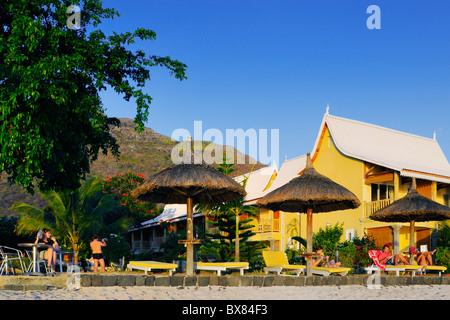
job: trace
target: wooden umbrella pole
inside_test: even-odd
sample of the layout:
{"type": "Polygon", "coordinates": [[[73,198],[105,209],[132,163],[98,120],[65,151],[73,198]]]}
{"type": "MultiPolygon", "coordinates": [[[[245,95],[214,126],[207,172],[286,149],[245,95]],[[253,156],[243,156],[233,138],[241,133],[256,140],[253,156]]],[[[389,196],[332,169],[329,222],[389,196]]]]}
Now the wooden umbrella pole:
{"type": "Polygon", "coordinates": [[[191,197],[188,197],[187,200],[187,244],[186,242],[187,248],[187,255],[186,260],[187,258],[186,271],[188,276],[189,276],[193,275],[194,271],[193,270],[194,264],[193,266],[194,261],[193,246],[193,241],[192,243],[193,237],[193,201],[191,197]]]}
{"type": "MultiPolygon", "coordinates": [[[[415,220],[411,220],[410,223],[410,251],[411,249],[413,247],[415,247],[415,220]]],[[[414,254],[413,254],[410,252],[410,264],[413,265],[414,265],[414,254]]]]}
{"type": "MultiPolygon", "coordinates": [[[[313,244],[312,237],[312,219],[313,213],[311,208],[308,208],[307,211],[307,253],[312,253],[313,249],[312,244],[313,244]]],[[[312,276],[312,258],[308,256],[307,261],[307,276],[312,276]]]]}

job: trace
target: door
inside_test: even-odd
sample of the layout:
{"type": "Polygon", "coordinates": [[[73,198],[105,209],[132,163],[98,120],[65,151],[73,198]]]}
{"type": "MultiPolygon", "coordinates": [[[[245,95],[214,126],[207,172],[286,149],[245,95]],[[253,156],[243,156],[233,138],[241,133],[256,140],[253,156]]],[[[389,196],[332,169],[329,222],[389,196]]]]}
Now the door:
{"type": "Polygon", "coordinates": [[[371,228],[366,231],[368,231],[368,235],[372,235],[374,238],[377,245],[381,250],[381,247],[388,243],[394,244],[393,231],[391,227],[381,227],[379,228],[371,228]]]}

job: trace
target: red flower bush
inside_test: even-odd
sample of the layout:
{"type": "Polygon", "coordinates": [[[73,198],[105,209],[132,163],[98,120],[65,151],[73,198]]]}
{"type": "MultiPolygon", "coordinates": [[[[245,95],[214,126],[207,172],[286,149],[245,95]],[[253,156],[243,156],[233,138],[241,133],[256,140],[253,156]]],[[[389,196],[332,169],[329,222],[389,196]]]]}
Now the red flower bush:
{"type": "Polygon", "coordinates": [[[103,191],[106,193],[112,194],[116,197],[120,204],[128,209],[130,214],[134,221],[134,224],[138,224],[142,222],[153,218],[157,216],[161,213],[161,210],[157,208],[155,204],[139,200],[131,196],[131,191],[133,190],[141,184],[145,182],[144,174],[129,172],[125,174],[117,174],[112,177],[107,176],[103,185],[103,191]]]}

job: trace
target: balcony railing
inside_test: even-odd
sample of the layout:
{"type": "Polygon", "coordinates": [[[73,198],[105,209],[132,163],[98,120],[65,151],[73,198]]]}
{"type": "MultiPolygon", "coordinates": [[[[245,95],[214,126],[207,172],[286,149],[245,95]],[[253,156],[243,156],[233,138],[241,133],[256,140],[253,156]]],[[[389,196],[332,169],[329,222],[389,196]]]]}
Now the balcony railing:
{"type": "Polygon", "coordinates": [[[280,232],[280,219],[264,218],[260,218],[259,221],[257,228],[256,233],[271,232],[280,232]]]}
{"type": "Polygon", "coordinates": [[[389,205],[393,202],[393,199],[385,199],[381,200],[368,202],[366,202],[365,207],[365,218],[369,218],[370,215],[383,208],[389,205]]]}

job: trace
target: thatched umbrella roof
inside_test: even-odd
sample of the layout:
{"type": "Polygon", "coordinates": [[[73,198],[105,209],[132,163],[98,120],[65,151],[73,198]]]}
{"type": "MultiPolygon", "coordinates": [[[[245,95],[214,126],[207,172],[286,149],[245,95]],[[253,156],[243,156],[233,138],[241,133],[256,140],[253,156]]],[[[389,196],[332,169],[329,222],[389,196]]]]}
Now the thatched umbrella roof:
{"type": "Polygon", "coordinates": [[[318,173],[313,167],[310,152],[307,155],[307,163],[304,172],[300,176],[293,179],[285,185],[269,193],[256,203],[260,206],[275,211],[279,210],[287,212],[302,212],[307,214],[307,251],[308,255],[307,262],[307,276],[312,276],[312,261],[310,257],[312,256],[312,214],[315,213],[357,208],[361,204],[357,197],[350,191],[326,177],[318,173]]]}
{"type": "Polygon", "coordinates": [[[230,201],[246,195],[244,188],[233,179],[223,174],[213,167],[205,164],[179,164],[171,166],[160,172],[152,176],[141,186],[137,188],[132,192],[132,196],[145,201],[157,203],[186,203],[186,198],[191,197],[194,203],[199,204],[209,204],[220,203],[230,201]]]}
{"type": "Polygon", "coordinates": [[[313,167],[310,155],[308,152],[306,167],[302,175],[293,179],[288,183],[277,189],[269,193],[257,202],[258,205],[269,209],[275,211],[279,210],[287,212],[300,212],[305,213],[308,209],[312,209],[313,213],[326,212],[357,208],[361,204],[357,197],[352,192],[323,175],[319,174],[313,167]]]}
{"type": "Polygon", "coordinates": [[[413,220],[417,222],[434,221],[441,221],[450,219],[450,208],[440,204],[430,199],[419,194],[416,189],[416,180],[413,178],[412,186],[406,196],[379,210],[368,217],[373,220],[385,222],[409,222],[413,220]]]}

